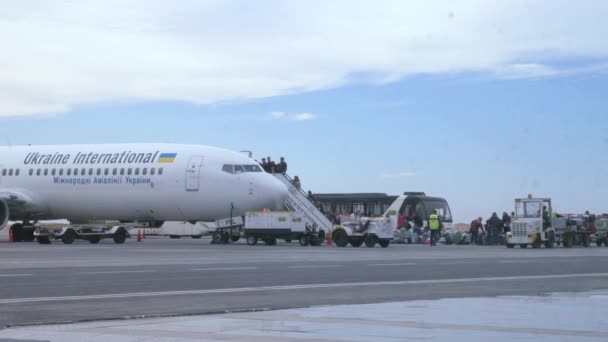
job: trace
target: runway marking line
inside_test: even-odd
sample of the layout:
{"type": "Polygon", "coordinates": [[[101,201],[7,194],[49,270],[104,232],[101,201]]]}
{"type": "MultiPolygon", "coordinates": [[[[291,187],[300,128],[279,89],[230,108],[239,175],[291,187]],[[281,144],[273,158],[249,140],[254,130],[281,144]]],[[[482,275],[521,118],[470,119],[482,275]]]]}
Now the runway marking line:
{"type": "Polygon", "coordinates": [[[534,260],[499,260],[498,263],[535,263],[538,261],[534,260]]]}
{"type": "Polygon", "coordinates": [[[329,268],[342,267],[342,265],[290,265],[292,266],[288,266],[288,268],[329,268]]]}
{"type": "Polygon", "coordinates": [[[415,263],[381,263],[377,264],[368,264],[368,266],[411,266],[418,265],[415,263]]]}
{"type": "Polygon", "coordinates": [[[254,270],[258,268],[256,267],[219,267],[217,268],[203,268],[191,269],[191,271],[212,271],[231,270],[254,270]]]}
{"type": "Polygon", "coordinates": [[[89,275],[100,274],[112,274],[131,273],[147,273],[158,272],[155,270],[126,270],[122,271],[99,271],[83,272],[79,272],[75,274],[85,274],[89,275]]]}
{"type": "Polygon", "coordinates": [[[29,276],[33,276],[33,274],[0,274],[0,277],[16,277],[29,276]]]}
{"type": "Polygon", "coordinates": [[[38,297],[22,298],[0,299],[0,304],[43,302],[64,301],[93,300],[151,297],[157,297],[183,295],[199,295],[254,292],[317,289],[365,287],[382,286],[397,286],[439,284],[484,282],[489,281],[510,281],[533,280],[559,279],[576,278],[608,278],[608,273],[583,273],[579,274],[568,274],[521,276],[491,277],[470,278],[436,279],[397,281],[362,282],[348,283],[335,283],[296,285],[270,286],[235,288],[225,288],[198,290],[188,290],[145,292],[120,293],[93,295],[60,296],[52,297],[38,297]]]}

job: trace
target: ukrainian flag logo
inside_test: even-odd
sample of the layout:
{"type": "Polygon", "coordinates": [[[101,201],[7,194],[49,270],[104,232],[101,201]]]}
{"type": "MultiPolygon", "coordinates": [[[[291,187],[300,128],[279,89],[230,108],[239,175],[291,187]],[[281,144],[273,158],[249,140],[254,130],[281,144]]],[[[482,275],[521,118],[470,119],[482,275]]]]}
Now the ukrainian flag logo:
{"type": "Polygon", "coordinates": [[[177,153],[161,153],[159,157],[157,162],[160,163],[173,163],[177,155],[177,153]]]}

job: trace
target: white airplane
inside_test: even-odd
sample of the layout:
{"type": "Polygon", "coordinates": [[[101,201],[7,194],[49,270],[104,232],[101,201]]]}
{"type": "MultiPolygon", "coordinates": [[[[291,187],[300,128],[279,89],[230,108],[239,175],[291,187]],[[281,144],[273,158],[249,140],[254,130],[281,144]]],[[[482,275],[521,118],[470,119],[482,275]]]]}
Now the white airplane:
{"type": "Polygon", "coordinates": [[[149,143],[147,144],[76,145],[0,147],[0,230],[10,221],[23,221],[10,226],[16,239],[34,240],[32,232],[24,230],[23,226],[38,220],[67,219],[74,223],[83,223],[105,219],[129,221],[208,221],[220,218],[241,215],[250,210],[271,209],[281,209],[287,192],[286,187],[272,175],[265,173],[257,162],[243,154],[209,146],[149,143]]]}

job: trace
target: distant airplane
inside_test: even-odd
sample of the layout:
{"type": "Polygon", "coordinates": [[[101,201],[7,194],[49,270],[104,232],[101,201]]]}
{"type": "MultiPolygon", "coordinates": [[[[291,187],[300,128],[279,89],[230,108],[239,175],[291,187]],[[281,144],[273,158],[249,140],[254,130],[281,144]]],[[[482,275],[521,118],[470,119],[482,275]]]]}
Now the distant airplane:
{"type": "Polygon", "coordinates": [[[11,226],[15,240],[34,240],[31,222],[50,219],[67,219],[75,223],[84,223],[97,220],[150,221],[208,221],[226,217],[241,215],[250,210],[271,209],[281,209],[288,189],[271,174],[265,173],[257,162],[242,154],[219,148],[196,145],[162,144],[149,144],[74,145],[0,147],[0,230],[10,221],[22,221],[11,226]]]}

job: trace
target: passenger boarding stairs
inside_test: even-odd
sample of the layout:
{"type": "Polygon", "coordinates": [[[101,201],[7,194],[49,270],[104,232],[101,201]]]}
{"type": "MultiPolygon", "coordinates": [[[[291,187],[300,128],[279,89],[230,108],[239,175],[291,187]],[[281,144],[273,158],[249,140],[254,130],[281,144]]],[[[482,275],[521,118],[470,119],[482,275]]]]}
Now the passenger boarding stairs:
{"type": "Polygon", "coordinates": [[[306,193],[292,184],[292,179],[285,174],[278,173],[273,175],[282,182],[283,182],[289,191],[289,195],[285,201],[285,205],[291,210],[293,210],[296,214],[301,215],[308,224],[317,228],[317,230],[324,230],[326,234],[332,230],[333,226],[332,222],[309,200],[306,193]]]}

